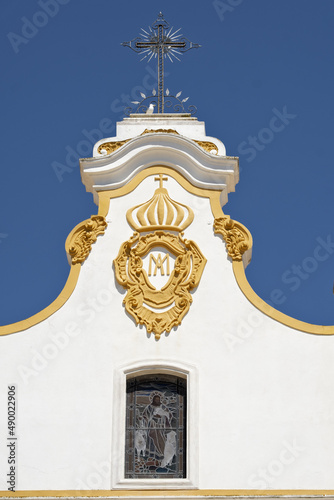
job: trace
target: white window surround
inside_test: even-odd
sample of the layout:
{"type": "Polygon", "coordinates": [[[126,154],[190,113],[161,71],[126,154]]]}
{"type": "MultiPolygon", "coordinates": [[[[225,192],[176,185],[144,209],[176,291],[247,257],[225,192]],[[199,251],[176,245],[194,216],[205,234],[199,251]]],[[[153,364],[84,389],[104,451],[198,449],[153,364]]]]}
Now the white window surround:
{"type": "Polygon", "coordinates": [[[198,488],[198,391],[197,369],[193,366],[182,363],[162,360],[144,361],[117,368],[114,372],[112,439],[112,489],[183,489],[198,488]],[[186,463],[186,478],[178,479],[167,478],[163,479],[124,479],[125,461],[125,432],[126,410],[126,380],[135,376],[150,375],[167,374],[177,376],[187,380],[187,440],[186,463]]]}

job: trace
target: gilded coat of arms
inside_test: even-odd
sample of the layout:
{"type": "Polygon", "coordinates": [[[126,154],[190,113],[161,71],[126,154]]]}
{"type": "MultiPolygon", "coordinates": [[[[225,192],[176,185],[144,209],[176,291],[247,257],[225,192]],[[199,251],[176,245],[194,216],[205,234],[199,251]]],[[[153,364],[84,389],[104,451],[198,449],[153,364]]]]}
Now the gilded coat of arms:
{"type": "Polygon", "coordinates": [[[118,283],[128,290],[123,302],[128,313],[133,316],[137,324],[145,325],[148,333],[154,333],[157,340],[164,331],[169,332],[174,327],[180,324],[183,318],[188,311],[192,302],[191,290],[198,286],[206,261],[195,242],[183,238],[183,230],[190,225],[194,217],[193,211],[188,207],[171,199],[167,190],[163,186],[163,181],[168,179],[161,175],[156,179],[161,183],[150,200],[129,210],[126,215],[128,222],[136,230],[129,240],[122,244],[118,255],[114,262],[116,277],[118,283]]]}

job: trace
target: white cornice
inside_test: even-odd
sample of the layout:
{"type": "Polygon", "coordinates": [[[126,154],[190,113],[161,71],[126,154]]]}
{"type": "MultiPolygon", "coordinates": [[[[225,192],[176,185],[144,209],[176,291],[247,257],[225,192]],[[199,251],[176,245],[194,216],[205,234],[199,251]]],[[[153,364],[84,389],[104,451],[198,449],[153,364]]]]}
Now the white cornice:
{"type": "MultiPolygon", "coordinates": [[[[202,189],[217,190],[222,192],[221,200],[224,205],[227,201],[227,193],[235,190],[235,186],[239,179],[238,158],[210,154],[194,141],[183,136],[169,133],[153,133],[141,135],[131,139],[114,152],[108,155],[101,155],[97,157],[81,159],[80,164],[82,180],[88,191],[93,193],[95,202],[98,202],[98,192],[108,190],[118,189],[126,184],[141,171],[151,166],[160,165],[171,167],[185,177],[191,184],[202,189]]],[[[94,149],[96,151],[99,144],[107,141],[106,140],[98,142],[94,149]]]]}

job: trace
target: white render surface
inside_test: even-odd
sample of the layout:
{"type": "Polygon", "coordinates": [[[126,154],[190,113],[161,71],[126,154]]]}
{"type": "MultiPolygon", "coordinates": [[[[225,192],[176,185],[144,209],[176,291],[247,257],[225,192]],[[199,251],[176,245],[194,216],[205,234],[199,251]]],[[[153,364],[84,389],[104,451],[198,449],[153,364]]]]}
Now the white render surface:
{"type": "Polygon", "coordinates": [[[179,135],[192,139],[213,142],[218,148],[218,155],[226,156],[226,149],[223,143],[217,138],[206,135],[205,126],[205,122],[199,122],[196,117],[192,117],[187,115],[178,115],[174,114],[170,115],[136,115],[134,114],[129,117],[124,119],[116,124],[116,136],[106,139],[102,139],[95,144],[93,152],[93,157],[99,157],[100,155],[97,150],[100,144],[110,141],[120,141],[129,139],[142,134],[146,130],[175,130],[179,135]]]}
{"type": "MultiPolygon", "coordinates": [[[[46,320],[25,331],[0,338],[0,386],[16,385],[18,406],[17,413],[17,490],[68,490],[149,489],[187,488],[243,490],[323,490],[334,489],[333,461],[334,457],[334,337],[307,334],[285,326],[263,314],[250,303],[238,287],[224,243],[213,231],[213,217],[208,199],[190,193],[169,175],[164,185],[172,199],[192,208],[195,217],[183,236],[196,242],[207,261],[199,286],[192,292],[193,302],[181,325],[157,340],[134,322],[121,305],[126,291],[116,283],[113,266],[121,245],[134,233],[125,216],[128,209],[151,198],[158,184],[150,174],[129,194],[111,200],[105,235],[98,237],[87,260],[83,263],[76,289],[61,309],[46,320]],[[140,370],[183,371],[188,377],[188,439],[187,448],[188,478],[177,483],[168,480],[121,481],[124,452],[124,386],[126,373],[140,370]]],[[[6,440],[7,391],[1,390],[0,395],[1,444],[0,449],[0,490],[7,491],[6,474],[8,470],[6,440]]]]}
{"type": "Polygon", "coordinates": [[[138,115],[134,114],[117,123],[116,132],[117,137],[121,140],[127,139],[143,133],[145,129],[163,129],[167,128],[176,130],[180,134],[193,139],[205,140],[206,136],[205,127],[205,123],[198,121],[197,117],[190,116],[186,114],[172,114],[138,115]]]}

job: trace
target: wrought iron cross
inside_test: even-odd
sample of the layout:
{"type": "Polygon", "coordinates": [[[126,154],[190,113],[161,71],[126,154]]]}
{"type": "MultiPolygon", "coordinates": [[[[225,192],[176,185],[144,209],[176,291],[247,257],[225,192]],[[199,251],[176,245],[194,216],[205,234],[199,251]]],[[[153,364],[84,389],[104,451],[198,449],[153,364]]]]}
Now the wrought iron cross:
{"type": "Polygon", "coordinates": [[[136,52],[145,54],[142,60],[149,56],[148,62],[154,57],[158,59],[158,113],[164,113],[164,58],[168,57],[172,63],[174,56],[177,60],[181,60],[175,54],[181,55],[185,52],[193,48],[199,48],[201,45],[191,42],[181,34],[177,34],[181,28],[173,32],[173,27],[169,29],[169,25],[160,12],[156,21],[148,28],[149,32],[141,29],[143,33],[129,42],[123,42],[122,45],[127,46],[136,52]]]}

